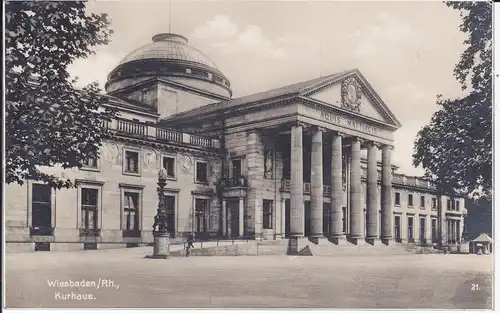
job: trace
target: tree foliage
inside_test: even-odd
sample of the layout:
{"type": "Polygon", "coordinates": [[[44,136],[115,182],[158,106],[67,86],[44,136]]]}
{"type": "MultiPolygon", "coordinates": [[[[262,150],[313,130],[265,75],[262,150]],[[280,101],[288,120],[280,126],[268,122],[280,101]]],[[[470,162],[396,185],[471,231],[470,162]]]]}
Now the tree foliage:
{"type": "Polygon", "coordinates": [[[76,58],[85,58],[94,53],[94,48],[99,45],[107,44],[112,31],[108,28],[109,22],[106,14],[87,14],[85,2],[14,1],[6,3],[5,28],[6,55],[5,62],[6,86],[5,94],[6,102],[6,182],[22,184],[28,178],[46,182],[57,188],[68,188],[73,186],[72,182],[43,172],[40,167],[58,165],[64,168],[81,167],[87,158],[97,158],[102,139],[109,135],[103,124],[114,117],[116,110],[106,107],[106,98],[101,94],[97,82],[79,90],[74,87],[75,81],[70,78],[67,68],[76,58]]]}
{"type": "Polygon", "coordinates": [[[460,191],[469,193],[481,187],[489,195],[492,187],[492,6],[491,2],[467,1],[460,2],[446,2],[447,6],[459,11],[462,18],[462,22],[459,29],[467,35],[465,42],[466,48],[454,70],[454,76],[461,83],[463,90],[470,90],[469,94],[463,98],[447,99],[438,96],[437,103],[440,109],[433,114],[430,124],[422,128],[417,135],[413,160],[415,166],[422,165],[426,171],[426,176],[433,179],[442,191],[460,191]]]}

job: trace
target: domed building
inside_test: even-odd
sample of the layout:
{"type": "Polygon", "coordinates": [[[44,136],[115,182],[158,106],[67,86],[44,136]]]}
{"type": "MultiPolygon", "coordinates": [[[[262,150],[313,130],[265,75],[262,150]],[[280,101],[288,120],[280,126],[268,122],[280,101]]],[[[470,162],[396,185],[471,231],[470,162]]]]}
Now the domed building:
{"type": "Polygon", "coordinates": [[[89,159],[79,169],[65,170],[59,167],[46,168],[46,173],[77,182],[78,188],[57,191],[39,182],[27,180],[24,186],[6,185],[6,251],[71,250],[132,246],[153,243],[152,227],[158,204],[157,182],[159,169],[166,177],[165,199],[167,214],[167,229],[172,241],[182,240],[193,231],[198,240],[240,238],[282,241],[266,247],[266,253],[294,253],[308,245],[324,245],[331,249],[344,240],[356,244],[364,240],[376,248],[375,242],[443,246],[459,244],[466,202],[463,195],[438,193],[434,185],[426,179],[399,174],[391,159],[395,131],[402,125],[359,71],[354,69],[239,98],[233,98],[230,81],[209,57],[189,44],[184,36],[168,33],[154,35],[152,42],[131,52],[110,72],[105,86],[110,105],[119,108],[119,116],[107,125],[114,135],[102,144],[99,160],[89,159]],[[362,157],[361,151],[366,149],[367,157],[362,157]]]}
{"type": "Polygon", "coordinates": [[[214,62],[199,50],[189,45],[186,37],[171,33],[162,33],[153,36],[152,42],[137,49],[128,54],[108,76],[108,80],[105,86],[105,90],[109,95],[125,97],[145,103],[154,108],[164,117],[197,107],[209,103],[229,99],[232,94],[231,86],[228,78],[219,70],[214,62]]]}

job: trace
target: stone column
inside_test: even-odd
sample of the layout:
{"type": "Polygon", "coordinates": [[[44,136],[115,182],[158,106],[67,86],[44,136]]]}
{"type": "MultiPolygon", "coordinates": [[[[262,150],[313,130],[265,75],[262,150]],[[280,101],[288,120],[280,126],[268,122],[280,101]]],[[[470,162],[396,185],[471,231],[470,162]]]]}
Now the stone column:
{"type": "Polygon", "coordinates": [[[285,199],[283,198],[281,198],[280,205],[281,203],[280,209],[281,207],[281,234],[282,238],[285,238],[286,220],[286,208],[285,199]]]}
{"type": "Polygon", "coordinates": [[[317,243],[324,237],[323,234],[323,147],[322,143],[323,139],[323,129],[319,128],[312,134],[311,164],[311,240],[317,243]]]}
{"type": "Polygon", "coordinates": [[[366,219],[367,227],[367,234],[366,238],[367,242],[373,244],[378,237],[379,239],[377,223],[378,225],[378,216],[377,187],[377,159],[376,154],[378,149],[374,142],[368,143],[367,160],[367,221],[366,219]]]}
{"type": "Polygon", "coordinates": [[[361,166],[360,143],[359,138],[353,138],[351,142],[351,157],[350,190],[350,205],[351,209],[350,216],[350,238],[353,244],[358,244],[363,237],[363,215],[361,185],[361,166]]]}
{"type": "Polygon", "coordinates": [[[244,200],[243,198],[239,198],[239,237],[245,236],[244,235],[244,224],[245,220],[244,211],[244,200]]]}
{"type": "Polygon", "coordinates": [[[382,204],[382,243],[389,244],[392,239],[392,214],[393,216],[392,207],[392,175],[391,160],[392,146],[385,145],[382,149],[382,184],[381,188],[382,204]]]}
{"type": "Polygon", "coordinates": [[[334,243],[339,244],[345,237],[343,233],[343,213],[342,209],[344,192],[343,194],[342,175],[342,135],[337,133],[333,135],[332,142],[331,178],[331,195],[330,214],[331,218],[330,225],[330,238],[334,243]]]}
{"type": "Polygon", "coordinates": [[[456,230],[457,238],[457,242],[461,242],[462,237],[461,230],[461,220],[457,220],[456,223],[456,230]]]}
{"type": "Polygon", "coordinates": [[[227,233],[227,211],[226,200],[223,200],[222,203],[222,236],[225,237],[226,237],[227,233]]]}
{"type": "Polygon", "coordinates": [[[291,170],[290,193],[291,194],[290,201],[290,235],[293,237],[298,237],[302,238],[304,235],[304,219],[303,174],[303,127],[300,123],[292,126],[291,131],[291,170]]]}

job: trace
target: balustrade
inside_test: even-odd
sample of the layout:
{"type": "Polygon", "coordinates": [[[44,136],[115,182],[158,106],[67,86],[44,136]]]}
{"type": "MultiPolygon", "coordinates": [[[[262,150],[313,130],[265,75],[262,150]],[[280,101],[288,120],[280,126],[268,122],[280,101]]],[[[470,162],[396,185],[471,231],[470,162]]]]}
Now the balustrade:
{"type": "Polygon", "coordinates": [[[210,138],[207,138],[195,135],[190,135],[190,143],[196,145],[210,148],[211,146],[212,148],[212,143],[210,138]]]}
{"type": "Polygon", "coordinates": [[[118,121],[117,119],[117,131],[120,132],[124,133],[137,135],[144,136],[146,135],[146,125],[139,122],[132,121],[128,121],[119,119],[118,121]]]}
{"type": "Polygon", "coordinates": [[[178,142],[182,142],[182,133],[177,131],[171,130],[166,129],[156,128],[156,138],[162,140],[173,141],[178,142]]]}

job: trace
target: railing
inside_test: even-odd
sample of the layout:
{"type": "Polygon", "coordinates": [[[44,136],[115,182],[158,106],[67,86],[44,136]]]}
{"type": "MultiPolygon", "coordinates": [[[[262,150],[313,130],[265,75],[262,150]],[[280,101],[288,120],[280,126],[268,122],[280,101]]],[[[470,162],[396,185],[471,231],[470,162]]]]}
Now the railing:
{"type": "Polygon", "coordinates": [[[137,135],[144,136],[147,134],[146,131],[146,125],[139,122],[129,121],[125,120],[117,119],[117,131],[119,132],[137,135]]]}
{"type": "Polygon", "coordinates": [[[130,135],[135,137],[152,138],[162,141],[175,142],[198,146],[205,148],[220,148],[220,142],[218,139],[214,139],[192,134],[180,132],[175,130],[156,127],[154,124],[118,118],[110,122],[104,122],[102,127],[105,127],[112,131],[116,131],[117,133],[130,135]]]}
{"type": "Polygon", "coordinates": [[[156,128],[156,138],[162,140],[180,142],[182,142],[182,133],[177,131],[170,130],[158,128],[156,128]]]}
{"type": "Polygon", "coordinates": [[[82,237],[100,237],[100,233],[101,235],[100,229],[79,229],[79,235],[82,237]]]}
{"type": "Polygon", "coordinates": [[[311,184],[309,183],[304,183],[304,193],[311,193],[311,184]]]}
{"type": "Polygon", "coordinates": [[[212,143],[210,138],[207,138],[195,135],[190,135],[190,143],[196,145],[205,147],[210,148],[212,147],[212,143]]]}
{"type": "Polygon", "coordinates": [[[238,177],[233,177],[225,178],[224,181],[225,186],[230,187],[245,187],[247,186],[247,182],[245,178],[246,177],[240,176],[238,177]]]}
{"type": "Polygon", "coordinates": [[[30,236],[53,236],[54,234],[54,228],[50,227],[30,227],[30,236]]]}
{"type": "Polygon", "coordinates": [[[327,196],[330,196],[331,192],[331,187],[326,185],[324,185],[323,188],[323,194],[327,196]]]}

